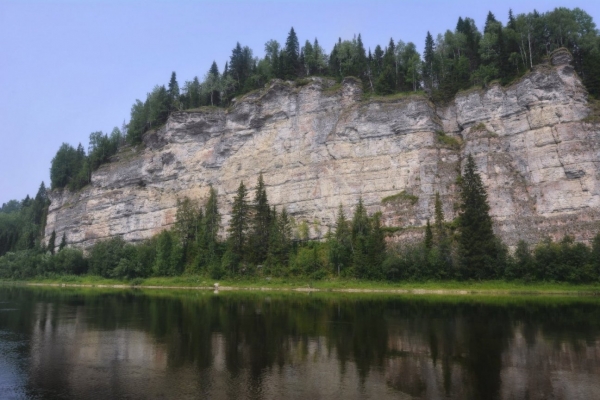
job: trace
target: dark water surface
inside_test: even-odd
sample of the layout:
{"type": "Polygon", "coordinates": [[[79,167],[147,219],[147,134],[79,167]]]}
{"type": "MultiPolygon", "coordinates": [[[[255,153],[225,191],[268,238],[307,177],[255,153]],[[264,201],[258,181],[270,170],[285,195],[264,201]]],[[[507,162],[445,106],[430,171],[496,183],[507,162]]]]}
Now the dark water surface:
{"type": "Polygon", "coordinates": [[[470,298],[392,297],[378,295],[229,293],[157,291],[153,292],[50,289],[0,286],[0,398],[71,399],[294,399],[600,399],[600,300],[593,298],[470,298]]]}

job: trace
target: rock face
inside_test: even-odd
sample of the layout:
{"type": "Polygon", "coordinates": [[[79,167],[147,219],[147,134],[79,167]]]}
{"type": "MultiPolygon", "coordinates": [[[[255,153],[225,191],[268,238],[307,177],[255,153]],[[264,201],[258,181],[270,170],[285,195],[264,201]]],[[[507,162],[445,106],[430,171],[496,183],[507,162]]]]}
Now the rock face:
{"type": "Polygon", "coordinates": [[[204,203],[211,184],[218,192],[223,225],[227,227],[233,196],[242,179],[251,189],[262,171],[270,203],[280,209],[285,206],[292,217],[309,222],[313,238],[325,233],[334,222],[338,206],[343,204],[348,215],[361,195],[369,212],[382,211],[385,225],[405,228],[394,234],[397,241],[420,238],[425,219],[432,218],[435,192],[441,195],[447,220],[455,218],[458,199],[457,179],[463,160],[469,152],[474,156],[487,189],[496,232],[511,247],[520,239],[533,243],[547,236],[557,239],[568,233],[581,241],[589,241],[600,229],[600,132],[594,124],[582,122],[589,113],[586,91],[570,64],[570,54],[561,51],[552,56],[552,65],[542,65],[509,87],[492,86],[487,89],[460,93],[450,104],[440,108],[420,95],[363,99],[360,83],[349,77],[337,85],[326,79],[312,78],[302,86],[274,80],[265,89],[242,96],[230,109],[207,109],[173,113],[164,127],[144,136],[145,146],[123,148],[112,161],[94,172],[91,184],[79,192],[53,191],[46,229],[46,242],[54,229],[59,238],[65,232],[69,244],[86,248],[96,242],[119,234],[129,243],[145,239],[174,224],[177,200],[186,196],[204,203]]]}

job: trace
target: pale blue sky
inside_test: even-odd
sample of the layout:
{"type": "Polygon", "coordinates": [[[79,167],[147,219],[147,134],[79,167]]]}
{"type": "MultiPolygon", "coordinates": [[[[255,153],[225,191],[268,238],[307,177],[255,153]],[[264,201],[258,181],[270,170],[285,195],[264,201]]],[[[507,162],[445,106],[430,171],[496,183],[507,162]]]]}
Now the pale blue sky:
{"type": "Polygon", "coordinates": [[[454,29],[459,16],[472,17],[481,29],[489,10],[505,23],[509,8],[516,14],[534,10],[547,11],[559,6],[579,7],[588,12],[597,23],[600,16],[600,1],[569,0],[445,1],[440,0],[370,1],[189,1],[22,1],[0,0],[0,203],[34,194],[43,179],[48,186],[50,161],[63,141],[75,146],[80,142],[87,148],[89,133],[100,130],[109,132],[129,117],[130,108],[136,98],[143,99],[155,84],[167,84],[172,71],[176,71],[180,85],[198,75],[201,79],[214,59],[222,69],[237,41],[252,48],[257,56],[263,57],[264,43],[272,38],[284,43],[289,27],[294,26],[301,43],[316,37],[328,53],[338,38],[347,39],[360,32],[366,47],[388,44],[390,38],[413,41],[421,51],[427,30],[435,36],[447,29],[454,29]]]}

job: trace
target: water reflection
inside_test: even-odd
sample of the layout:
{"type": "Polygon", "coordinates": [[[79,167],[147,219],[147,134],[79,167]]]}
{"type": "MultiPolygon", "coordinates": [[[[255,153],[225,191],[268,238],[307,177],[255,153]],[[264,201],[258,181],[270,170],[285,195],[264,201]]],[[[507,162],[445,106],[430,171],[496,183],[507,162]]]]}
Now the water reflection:
{"type": "Polygon", "coordinates": [[[453,300],[372,296],[288,295],[197,292],[108,292],[0,287],[0,398],[204,398],[223,399],[320,398],[495,399],[600,399],[600,301],[595,299],[453,300]]]}

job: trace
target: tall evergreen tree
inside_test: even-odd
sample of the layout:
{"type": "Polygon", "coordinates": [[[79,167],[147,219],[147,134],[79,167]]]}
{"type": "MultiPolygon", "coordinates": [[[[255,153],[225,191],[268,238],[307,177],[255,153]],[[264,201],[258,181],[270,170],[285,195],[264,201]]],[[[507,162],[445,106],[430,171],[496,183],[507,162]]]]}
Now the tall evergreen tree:
{"type": "Polygon", "coordinates": [[[352,265],[352,233],[347,219],[346,218],[342,205],[340,204],[336,221],[335,230],[335,234],[331,239],[329,247],[329,259],[334,269],[334,273],[340,274],[352,265]]]}
{"type": "Polygon", "coordinates": [[[444,221],[445,217],[444,216],[443,207],[439,193],[440,192],[436,192],[435,198],[434,215],[434,222],[436,234],[436,241],[439,243],[446,239],[446,230],[444,225],[444,221]]]}
{"type": "Polygon", "coordinates": [[[424,240],[425,248],[429,250],[430,249],[432,248],[433,244],[433,234],[431,226],[429,219],[427,219],[426,224],[425,236],[424,240]]]}
{"type": "Polygon", "coordinates": [[[428,30],[426,37],[424,53],[423,54],[424,57],[422,73],[425,85],[428,89],[432,90],[434,86],[434,62],[435,52],[434,41],[432,36],[428,30]]]}
{"type": "Polygon", "coordinates": [[[216,263],[218,256],[218,233],[220,228],[221,216],[218,210],[217,193],[211,184],[209,191],[209,196],[205,208],[201,241],[200,247],[204,257],[203,261],[205,265],[210,265],[216,263]]]}
{"type": "Polygon", "coordinates": [[[242,260],[244,255],[244,251],[247,243],[247,234],[249,222],[249,214],[250,208],[247,199],[247,190],[242,180],[241,181],[232,205],[232,216],[230,221],[230,225],[228,230],[229,234],[229,252],[233,258],[232,263],[232,267],[235,269],[242,260]]]}
{"type": "Polygon", "coordinates": [[[355,209],[352,221],[352,244],[353,264],[357,278],[367,278],[369,275],[369,264],[367,242],[370,232],[369,219],[361,196],[355,209]]]}
{"type": "Polygon", "coordinates": [[[297,77],[300,66],[300,57],[299,52],[300,48],[298,38],[295,32],[293,26],[289,32],[286,40],[284,52],[285,52],[285,79],[294,79],[297,77]]]}
{"type": "Polygon", "coordinates": [[[55,230],[53,230],[47,246],[48,250],[51,254],[55,254],[56,240],[56,234],[55,230]]]}
{"type": "Polygon", "coordinates": [[[268,201],[262,171],[259,176],[256,188],[254,200],[254,213],[252,219],[252,231],[250,237],[250,251],[252,254],[252,261],[257,264],[265,261],[268,253],[270,227],[271,211],[268,201]]]}
{"type": "Polygon", "coordinates": [[[168,85],[169,104],[170,104],[169,110],[171,111],[179,109],[179,105],[180,92],[179,85],[177,81],[175,71],[173,71],[168,85]]]}
{"type": "Polygon", "coordinates": [[[63,232],[63,235],[61,241],[59,245],[59,252],[63,250],[66,246],[67,244],[66,237],[66,233],[63,232]]]}
{"type": "Polygon", "coordinates": [[[363,81],[367,80],[367,61],[366,52],[362,40],[360,32],[356,41],[356,53],[354,63],[354,75],[363,81]]]}
{"type": "Polygon", "coordinates": [[[497,253],[496,242],[492,227],[492,220],[489,214],[490,208],[487,199],[487,194],[473,158],[469,153],[461,182],[461,199],[459,221],[459,251],[462,277],[468,279],[481,279],[493,277],[494,262],[497,253]]]}

